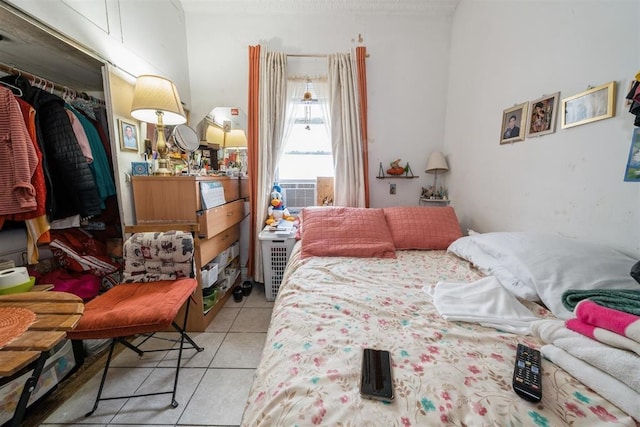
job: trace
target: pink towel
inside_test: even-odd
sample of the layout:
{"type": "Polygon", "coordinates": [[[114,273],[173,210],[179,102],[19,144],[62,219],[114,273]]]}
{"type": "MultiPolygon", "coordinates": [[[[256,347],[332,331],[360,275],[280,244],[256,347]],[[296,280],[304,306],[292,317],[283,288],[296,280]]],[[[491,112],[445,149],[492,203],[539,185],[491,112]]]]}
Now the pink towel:
{"type": "Polygon", "coordinates": [[[617,333],[585,323],[578,319],[574,318],[566,321],[565,324],[567,328],[594,340],[613,347],[634,352],[640,356],[640,343],[637,342],[617,333]]]}
{"type": "Polygon", "coordinates": [[[640,343],[640,316],[635,315],[610,308],[601,306],[587,299],[579,302],[574,311],[576,318],[587,324],[606,329],[628,338],[636,342],[640,343]]]}

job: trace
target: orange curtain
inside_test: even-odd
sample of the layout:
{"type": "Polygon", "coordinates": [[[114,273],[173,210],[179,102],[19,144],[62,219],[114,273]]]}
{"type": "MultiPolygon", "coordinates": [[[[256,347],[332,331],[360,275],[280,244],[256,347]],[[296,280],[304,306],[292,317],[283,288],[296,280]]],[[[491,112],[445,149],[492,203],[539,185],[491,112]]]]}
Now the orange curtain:
{"type": "Polygon", "coordinates": [[[254,195],[258,194],[257,187],[258,179],[257,175],[258,165],[259,117],[259,94],[260,60],[260,45],[255,46],[249,46],[248,119],[247,133],[248,147],[248,164],[250,207],[251,212],[250,223],[249,253],[247,266],[248,272],[248,277],[253,277],[254,271],[254,255],[258,231],[256,228],[256,223],[257,201],[254,195]]]}
{"type": "Polygon", "coordinates": [[[356,48],[356,57],[360,106],[360,116],[362,140],[363,142],[362,150],[364,174],[364,178],[365,207],[369,207],[369,187],[368,178],[369,174],[368,165],[368,129],[367,118],[368,114],[367,93],[366,66],[366,47],[361,46],[356,48]]]}

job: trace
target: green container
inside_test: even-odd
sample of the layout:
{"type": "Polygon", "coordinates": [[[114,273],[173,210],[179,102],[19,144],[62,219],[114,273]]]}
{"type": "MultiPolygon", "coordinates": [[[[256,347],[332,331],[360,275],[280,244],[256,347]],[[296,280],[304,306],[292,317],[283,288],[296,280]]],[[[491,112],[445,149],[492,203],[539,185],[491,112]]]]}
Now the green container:
{"type": "Polygon", "coordinates": [[[218,294],[218,290],[216,287],[209,295],[205,296],[203,296],[203,301],[204,307],[203,306],[204,313],[208,311],[214,306],[217,301],[218,294]]]}

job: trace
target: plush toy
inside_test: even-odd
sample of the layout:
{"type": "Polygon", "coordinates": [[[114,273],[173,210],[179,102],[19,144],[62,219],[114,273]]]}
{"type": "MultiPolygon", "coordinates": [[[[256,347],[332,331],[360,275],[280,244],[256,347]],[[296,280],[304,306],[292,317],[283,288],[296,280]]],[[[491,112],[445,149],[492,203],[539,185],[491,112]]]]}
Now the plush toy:
{"type": "Polygon", "coordinates": [[[295,217],[291,216],[289,211],[284,205],[282,198],[282,193],[281,189],[279,185],[275,184],[273,187],[270,197],[270,205],[268,209],[268,217],[266,221],[266,225],[271,225],[276,224],[282,219],[289,221],[294,221],[295,217]]]}

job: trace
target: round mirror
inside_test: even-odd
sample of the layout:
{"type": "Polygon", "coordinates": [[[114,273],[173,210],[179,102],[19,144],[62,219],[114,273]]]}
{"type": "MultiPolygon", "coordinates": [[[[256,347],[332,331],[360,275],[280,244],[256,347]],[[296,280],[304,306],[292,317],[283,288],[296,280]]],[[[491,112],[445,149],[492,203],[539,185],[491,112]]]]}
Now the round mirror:
{"type": "Polygon", "coordinates": [[[176,145],[182,150],[188,153],[195,151],[200,145],[199,139],[197,133],[190,127],[184,124],[182,124],[174,127],[172,134],[174,140],[176,145]]]}

